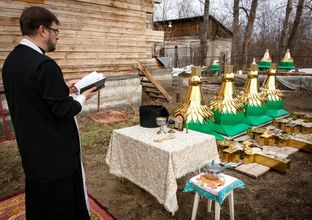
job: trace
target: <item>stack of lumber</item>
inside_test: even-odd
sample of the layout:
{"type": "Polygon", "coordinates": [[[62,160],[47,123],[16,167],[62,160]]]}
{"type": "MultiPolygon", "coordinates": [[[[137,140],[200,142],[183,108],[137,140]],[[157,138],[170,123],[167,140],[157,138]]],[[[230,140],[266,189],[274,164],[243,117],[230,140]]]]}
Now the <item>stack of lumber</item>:
{"type": "Polygon", "coordinates": [[[137,62],[150,63],[152,66],[155,61],[152,57],[153,46],[155,42],[163,42],[163,31],[152,31],[152,20],[154,1],[150,0],[21,0],[17,1],[5,0],[0,0],[0,68],[2,68],[5,59],[9,53],[21,39],[21,34],[19,28],[19,16],[24,8],[33,5],[39,5],[47,8],[57,15],[61,23],[59,27],[60,31],[56,52],[46,54],[53,58],[61,66],[65,79],[74,78],[79,78],[93,71],[102,72],[107,76],[129,76],[138,74],[137,62]]]}
{"type": "Polygon", "coordinates": [[[153,99],[157,99],[163,101],[167,101],[171,103],[173,101],[171,96],[169,94],[164,88],[153,76],[150,72],[147,67],[140,63],[138,63],[138,67],[140,71],[139,73],[141,85],[142,85],[142,89],[149,97],[153,99]]]}

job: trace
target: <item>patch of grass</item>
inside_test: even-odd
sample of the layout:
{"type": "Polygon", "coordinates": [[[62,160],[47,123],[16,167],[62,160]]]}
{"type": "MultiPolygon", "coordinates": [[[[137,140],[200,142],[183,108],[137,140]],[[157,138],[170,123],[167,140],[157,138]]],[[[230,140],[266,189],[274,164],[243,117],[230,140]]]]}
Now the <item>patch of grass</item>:
{"type": "Polygon", "coordinates": [[[81,145],[84,155],[89,158],[93,155],[95,156],[100,154],[104,156],[108,147],[110,140],[111,135],[113,130],[116,129],[132,126],[138,124],[139,119],[137,113],[136,115],[133,111],[128,114],[129,118],[127,121],[110,124],[103,124],[92,121],[88,116],[82,116],[78,117],[78,122],[80,133],[81,145]]]}
{"type": "Polygon", "coordinates": [[[22,167],[21,161],[18,150],[17,145],[15,141],[9,141],[1,143],[0,154],[0,198],[6,197],[7,196],[23,188],[24,180],[24,175],[22,167]]]}

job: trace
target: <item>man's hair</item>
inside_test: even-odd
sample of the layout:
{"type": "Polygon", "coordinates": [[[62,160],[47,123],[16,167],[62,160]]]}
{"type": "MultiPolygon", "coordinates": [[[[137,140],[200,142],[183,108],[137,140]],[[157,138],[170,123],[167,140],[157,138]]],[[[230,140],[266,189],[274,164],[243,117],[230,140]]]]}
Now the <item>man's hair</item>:
{"type": "Polygon", "coordinates": [[[20,28],[23,35],[34,35],[36,34],[36,30],[42,25],[48,27],[52,26],[52,22],[54,22],[59,25],[59,21],[57,18],[52,12],[45,8],[37,6],[33,6],[35,7],[29,7],[25,8],[20,17],[20,28]]]}

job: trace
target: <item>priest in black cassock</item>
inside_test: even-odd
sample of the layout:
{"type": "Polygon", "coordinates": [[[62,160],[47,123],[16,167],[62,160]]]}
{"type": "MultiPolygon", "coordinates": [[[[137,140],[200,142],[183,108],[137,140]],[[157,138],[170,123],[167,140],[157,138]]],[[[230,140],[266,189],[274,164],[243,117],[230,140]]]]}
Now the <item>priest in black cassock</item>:
{"type": "Polygon", "coordinates": [[[44,54],[55,50],[59,32],[58,27],[59,21],[53,13],[43,7],[27,7],[20,16],[20,27],[23,37],[21,41],[8,56],[3,66],[2,73],[5,92],[14,128],[25,175],[26,215],[27,220],[59,220],[64,219],[69,220],[90,219],[85,182],[85,178],[81,160],[79,136],[75,116],[81,111],[83,103],[96,94],[95,88],[91,88],[74,98],[68,94],[76,91],[74,85],[75,81],[65,82],[61,69],[54,60],[44,54]]]}

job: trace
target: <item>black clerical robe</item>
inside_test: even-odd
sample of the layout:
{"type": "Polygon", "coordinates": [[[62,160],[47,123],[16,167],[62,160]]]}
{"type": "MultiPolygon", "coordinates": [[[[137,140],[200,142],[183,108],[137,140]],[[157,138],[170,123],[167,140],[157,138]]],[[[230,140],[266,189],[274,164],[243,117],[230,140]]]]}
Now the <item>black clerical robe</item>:
{"type": "MultiPolygon", "coordinates": [[[[32,207],[37,210],[41,208],[49,210],[49,206],[54,206],[51,202],[51,195],[68,202],[64,202],[65,205],[70,203],[67,197],[71,197],[71,200],[75,200],[74,196],[79,192],[82,199],[84,196],[83,191],[81,171],[79,137],[77,128],[74,116],[80,112],[82,107],[79,102],[74,100],[69,94],[69,90],[64,80],[61,69],[51,58],[25,45],[20,44],[14,48],[5,61],[2,72],[5,92],[16,136],[16,138],[26,178],[26,215],[27,213],[27,206],[32,207]],[[63,187],[78,188],[64,197],[61,192],[66,193],[63,187]],[[41,200],[46,198],[46,202],[41,200]]],[[[85,207],[84,200],[81,204],[85,207]]]]}
{"type": "Polygon", "coordinates": [[[69,90],[65,82],[60,68],[53,60],[29,47],[24,45],[18,45],[9,55],[6,60],[3,67],[3,79],[5,92],[9,108],[24,169],[26,176],[33,179],[43,181],[48,181],[63,178],[70,175],[77,169],[80,152],[78,131],[75,122],[74,116],[81,111],[81,104],[69,96],[69,90]]]}

